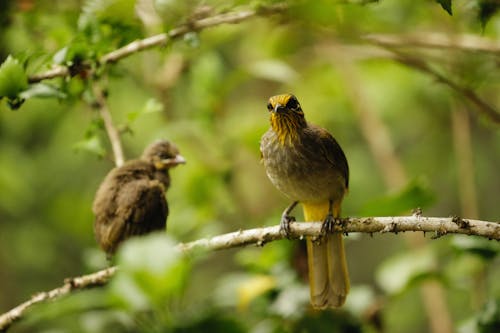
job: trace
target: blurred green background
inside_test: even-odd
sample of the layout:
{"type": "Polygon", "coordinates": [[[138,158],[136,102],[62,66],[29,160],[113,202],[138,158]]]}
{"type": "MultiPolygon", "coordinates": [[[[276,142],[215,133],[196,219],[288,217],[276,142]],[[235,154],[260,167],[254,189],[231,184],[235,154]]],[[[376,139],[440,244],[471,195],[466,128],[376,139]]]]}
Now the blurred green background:
{"type": "MultiPolygon", "coordinates": [[[[268,127],[267,97],[289,91],[298,97],[309,121],[327,128],[338,140],[347,155],[351,171],[350,192],[343,204],[343,216],[409,215],[418,206],[428,216],[460,216],[492,221],[499,220],[500,176],[500,133],[497,126],[462,96],[429,75],[394,60],[395,53],[362,39],[368,34],[388,34],[409,42],[396,52],[427,62],[435,71],[463,87],[470,88],[491,105],[500,107],[500,77],[498,52],[468,52],[454,48],[418,48],[406,36],[417,33],[425,40],[435,33],[450,36],[470,35],[500,41],[500,20],[491,1],[452,2],[452,17],[435,1],[387,0],[372,3],[323,1],[290,1],[291,9],[285,13],[250,19],[235,25],[223,25],[187,35],[165,47],[137,53],[101,71],[100,85],[106,87],[110,111],[121,133],[127,159],[137,157],[145,146],[159,137],[174,140],[189,163],[172,171],[172,186],[167,194],[170,210],[167,235],[154,235],[126,243],[117,259],[122,271],[106,287],[78,292],[66,298],[32,308],[11,332],[414,332],[497,332],[500,324],[500,271],[498,242],[471,237],[447,236],[431,241],[431,235],[348,235],[346,244],[352,287],[346,306],[336,311],[314,312],[309,308],[301,242],[278,241],[266,245],[181,257],[172,250],[173,244],[242,229],[276,224],[288,202],[269,182],[260,163],[259,140],[268,127]]],[[[99,183],[113,166],[110,146],[97,111],[91,108],[93,81],[78,77],[45,81],[53,87],[46,98],[29,98],[18,110],[11,110],[5,98],[0,105],[0,312],[5,312],[37,292],[59,287],[65,277],[87,274],[107,265],[93,238],[91,204],[99,183]]],[[[53,64],[92,60],[133,40],[158,33],[206,15],[252,8],[276,2],[254,1],[110,0],[66,1],[2,0],[0,4],[0,63],[10,54],[25,64],[28,75],[45,71],[53,64]]]]}

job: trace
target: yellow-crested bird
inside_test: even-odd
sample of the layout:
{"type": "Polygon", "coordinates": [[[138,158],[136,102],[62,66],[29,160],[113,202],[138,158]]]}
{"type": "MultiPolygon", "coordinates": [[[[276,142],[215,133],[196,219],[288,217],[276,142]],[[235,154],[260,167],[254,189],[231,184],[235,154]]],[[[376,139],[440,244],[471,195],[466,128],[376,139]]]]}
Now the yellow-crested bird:
{"type": "Polygon", "coordinates": [[[95,215],[94,230],[96,239],[100,246],[107,254],[109,258],[114,254],[120,244],[129,237],[146,234],[158,230],[165,230],[168,213],[168,205],[164,194],[170,185],[169,169],[185,162],[176,146],[167,140],[159,140],[146,148],[140,159],[128,161],[122,166],[112,169],[107,175],[97,191],[93,204],[93,211],[95,215]]]}
{"type": "Polygon", "coordinates": [[[323,229],[327,234],[317,242],[307,238],[308,263],[311,303],[314,308],[320,309],[343,306],[349,290],[349,280],[342,235],[337,232],[332,232],[336,219],[340,217],[341,202],[348,189],[349,170],[347,160],[343,151],[332,135],[325,129],[307,122],[297,98],[290,93],[270,97],[267,107],[270,114],[270,128],[262,137],[260,145],[262,160],[269,178],[274,185],[293,202],[283,213],[280,225],[283,232],[288,235],[291,222],[296,219],[289,215],[298,202],[302,203],[305,221],[323,221],[323,229]]]}

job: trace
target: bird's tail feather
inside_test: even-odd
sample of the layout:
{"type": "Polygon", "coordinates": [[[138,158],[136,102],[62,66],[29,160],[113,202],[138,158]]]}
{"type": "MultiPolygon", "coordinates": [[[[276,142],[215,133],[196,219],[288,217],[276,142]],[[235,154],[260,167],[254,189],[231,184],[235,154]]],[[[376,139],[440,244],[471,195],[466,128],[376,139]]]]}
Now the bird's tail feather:
{"type": "MultiPolygon", "coordinates": [[[[338,307],[344,304],[347,295],[349,290],[349,279],[344,249],[342,233],[334,233],[314,242],[309,237],[307,240],[307,246],[311,303],[314,308],[322,309],[329,307],[338,307]]],[[[306,221],[323,221],[329,212],[329,203],[319,205],[303,204],[304,216],[306,221]]],[[[333,213],[335,218],[339,216],[339,208],[335,204],[333,213]]]]}

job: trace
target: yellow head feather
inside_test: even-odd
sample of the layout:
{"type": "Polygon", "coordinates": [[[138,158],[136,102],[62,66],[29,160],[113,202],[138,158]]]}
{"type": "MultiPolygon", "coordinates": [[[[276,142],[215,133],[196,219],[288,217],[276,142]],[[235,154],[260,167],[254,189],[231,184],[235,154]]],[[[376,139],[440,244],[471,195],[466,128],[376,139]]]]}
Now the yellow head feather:
{"type": "Polygon", "coordinates": [[[278,139],[281,144],[291,144],[300,138],[299,134],[299,130],[307,126],[300,104],[294,95],[290,94],[283,94],[270,97],[267,107],[271,113],[270,120],[272,129],[276,132],[278,139]]]}

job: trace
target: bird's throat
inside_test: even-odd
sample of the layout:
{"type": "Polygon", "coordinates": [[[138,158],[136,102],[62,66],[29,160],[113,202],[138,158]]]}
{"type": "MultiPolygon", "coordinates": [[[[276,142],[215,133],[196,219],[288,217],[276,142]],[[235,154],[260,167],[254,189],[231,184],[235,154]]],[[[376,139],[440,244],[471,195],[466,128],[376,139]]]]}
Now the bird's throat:
{"type": "Polygon", "coordinates": [[[273,113],[270,118],[271,126],[274,131],[277,135],[278,140],[282,145],[288,144],[292,144],[300,139],[300,131],[308,125],[303,117],[297,116],[289,114],[277,114],[273,113]]]}

